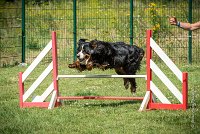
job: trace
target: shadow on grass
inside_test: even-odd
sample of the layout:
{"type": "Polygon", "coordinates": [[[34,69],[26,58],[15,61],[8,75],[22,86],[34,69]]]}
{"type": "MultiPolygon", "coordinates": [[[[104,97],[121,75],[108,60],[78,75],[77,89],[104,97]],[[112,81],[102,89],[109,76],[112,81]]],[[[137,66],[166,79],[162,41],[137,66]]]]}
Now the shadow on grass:
{"type": "Polygon", "coordinates": [[[85,107],[89,106],[100,107],[116,107],[124,105],[134,104],[141,103],[141,101],[121,101],[119,102],[115,102],[105,103],[93,104],[85,105],[85,107]]]}
{"type": "Polygon", "coordinates": [[[87,102],[89,101],[85,102],[80,102],[84,100],[78,100],[80,101],[76,100],[71,100],[69,101],[64,101],[62,102],[63,106],[71,105],[72,107],[72,105],[77,106],[75,105],[79,106],[82,105],[80,106],[87,107],[116,107],[126,105],[135,104],[139,104],[137,103],[141,104],[143,102],[138,100],[126,101],[117,101],[113,102],[109,101],[110,102],[106,101],[97,101],[97,103],[93,101],[91,102],[93,103],[87,102]]]}

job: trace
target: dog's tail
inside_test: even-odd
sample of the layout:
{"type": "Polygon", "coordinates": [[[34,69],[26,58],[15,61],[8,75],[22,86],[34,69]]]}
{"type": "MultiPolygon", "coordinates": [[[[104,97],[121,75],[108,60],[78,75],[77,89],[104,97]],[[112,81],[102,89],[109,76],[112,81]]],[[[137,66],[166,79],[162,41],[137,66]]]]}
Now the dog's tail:
{"type": "Polygon", "coordinates": [[[138,48],[134,50],[136,50],[135,54],[136,56],[134,60],[136,61],[134,62],[137,67],[138,70],[140,70],[141,64],[141,62],[144,56],[145,52],[143,49],[136,46],[138,48]]]}
{"type": "Polygon", "coordinates": [[[141,61],[143,59],[145,52],[141,47],[139,50],[139,56],[138,60],[141,61]]]}

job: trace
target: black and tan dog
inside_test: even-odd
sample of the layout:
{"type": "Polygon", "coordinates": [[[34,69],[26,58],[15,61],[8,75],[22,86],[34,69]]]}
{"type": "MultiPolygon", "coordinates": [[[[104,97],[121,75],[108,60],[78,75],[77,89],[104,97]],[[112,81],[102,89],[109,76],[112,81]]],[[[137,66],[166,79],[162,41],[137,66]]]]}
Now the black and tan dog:
{"type": "MultiPolygon", "coordinates": [[[[135,45],[128,45],[123,42],[116,42],[114,43],[101,41],[97,40],[93,40],[87,43],[85,39],[80,39],[78,43],[77,56],[77,61],[74,63],[69,65],[70,68],[76,68],[82,71],[87,69],[88,70],[92,70],[93,67],[101,68],[102,69],[115,69],[116,73],[120,75],[135,75],[136,73],[140,68],[141,61],[144,55],[144,50],[135,45]]],[[[131,86],[130,89],[133,94],[136,90],[136,85],[135,78],[123,78],[124,80],[124,85],[127,90],[129,87],[129,82],[131,86]]]]}

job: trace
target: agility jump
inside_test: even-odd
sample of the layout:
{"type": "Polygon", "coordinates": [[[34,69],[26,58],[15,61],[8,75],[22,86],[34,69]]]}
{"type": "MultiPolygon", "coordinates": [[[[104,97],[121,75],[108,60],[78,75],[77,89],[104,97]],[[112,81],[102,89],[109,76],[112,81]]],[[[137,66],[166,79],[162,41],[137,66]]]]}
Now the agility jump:
{"type": "Polygon", "coordinates": [[[141,100],[142,102],[139,111],[143,111],[146,109],[167,109],[174,110],[181,109],[186,110],[188,103],[188,74],[185,72],[182,73],[177,67],[156,43],[152,38],[152,31],[147,29],[146,50],[146,75],[62,75],[58,74],[57,54],[56,37],[56,32],[52,32],[52,40],[48,44],[25,71],[24,73],[20,72],[19,75],[19,94],[20,106],[21,108],[28,107],[45,107],[51,110],[53,107],[61,105],[60,100],[76,100],[85,99],[108,100],[141,100]],[[59,88],[58,81],[62,78],[146,78],[146,93],[144,97],[127,97],[105,96],[60,96],[59,92],[59,88]],[[50,50],[52,50],[52,62],[48,66],[26,91],[24,89],[25,80],[37,66],[50,50]],[[182,94],[152,60],[152,51],[154,51],[164,62],[177,77],[181,81],[182,85],[182,94]],[[172,104],[158,88],[152,81],[153,78],[152,73],[153,71],[158,77],[168,88],[173,95],[178,99],[180,103],[176,104],[172,104]],[[31,102],[27,100],[42,82],[50,73],[53,73],[53,78],[52,82],[46,90],[40,95],[35,97],[31,102]],[[51,99],[50,102],[45,102],[46,98],[51,95],[51,99]],[[155,97],[161,101],[157,103],[155,97]]]}

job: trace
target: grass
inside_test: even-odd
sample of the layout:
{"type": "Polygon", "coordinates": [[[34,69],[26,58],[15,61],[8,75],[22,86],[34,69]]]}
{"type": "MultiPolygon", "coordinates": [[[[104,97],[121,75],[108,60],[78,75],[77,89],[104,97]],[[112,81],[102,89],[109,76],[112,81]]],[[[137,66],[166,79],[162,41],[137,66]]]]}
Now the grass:
{"type": "MultiPolygon", "coordinates": [[[[62,106],[51,110],[39,108],[27,108],[19,109],[18,74],[19,71],[23,71],[26,69],[21,67],[0,68],[0,133],[50,133],[54,134],[59,133],[82,134],[86,133],[115,134],[119,134],[123,133],[130,134],[134,133],[151,134],[159,133],[164,134],[179,133],[183,134],[194,133],[200,133],[200,76],[199,65],[186,65],[180,66],[181,70],[189,71],[189,109],[185,111],[180,110],[176,111],[164,110],[158,110],[143,112],[138,112],[141,102],[139,101],[99,101],[91,100],[69,101],[64,101],[62,106]]],[[[72,25],[73,21],[72,10],[72,2],[69,1],[56,6],[54,4],[37,6],[27,5],[27,29],[33,29],[31,33],[27,33],[27,49],[27,62],[37,55],[38,50],[49,41],[49,31],[56,28],[59,39],[58,43],[60,48],[61,57],[72,56],[73,32],[72,25]],[[57,7],[64,10],[47,10],[48,8],[57,7]]],[[[92,39],[96,38],[110,41],[117,40],[123,40],[128,43],[129,39],[129,9],[128,3],[119,3],[121,9],[113,9],[108,6],[116,7],[116,3],[112,1],[109,3],[100,3],[105,1],[88,2],[87,0],[79,2],[77,14],[78,16],[78,39],[81,37],[92,39]],[[105,6],[105,9],[100,8],[105,6]],[[92,7],[91,9],[85,7],[92,7]]],[[[63,79],[59,81],[60,92],[63,96],[72,95],[94,95],[131,96],[130,91],[124,89],[122,79],[63,79]]],[[[145,8],[150,3],[140,2],[136,3],[142,7],[135,8],[134,14],[135,17],[134,22],[134,42],[142,47],[145,43],[144,37],[146,28],[152,27],[150,23],[151,16],[145,13],[145,8]]],[[[175,44],[185,47],[183,42],[187,42],[186,40],[178,37],[185,31],[178,32],[177,36],[173,36],[170,34],[165,34],[165,29],[162,29],[161,39],[164,33],[164,40],[169,39],[163,43],[173,54],[169,55],[173,57],[179,57],[187,55],[183,53],[182,47],[177,46],[177,51],[173,51],[169,48],[175,44]],[[181,43],[177,42],[177,40],[181,40],[181,43]]],[[[168,27],[166,14],[172,15],[183,16],[178,14],[183,10],[182,6],[176,10],[169,10],[169,8],[159,8],[159,16],[164,16],[162,22],[162,28],[168,27]]],[[[137,79],[138,87],[136,96],[144,96],[146,87],[144,79],[137,79]]],[[[25,87],[27,89],[44,68],[43,64],[27,80],[25,87]]],[[[165,89],[163,84],[154,76],[156,85],[163,89],[170,101],[176,102],[177,100],[165,89]]],[[[114,74],[113,70],[102,71],[95,69],[92,71],[79,73],[82,74],[114,74]]],[[[48,77],[34,94],[31,98],[38,93],[42,93],[42,89],[46,88],[51,82],[51,76],[48,77]]],[[[71,70],[62,65],[59,69],[59,74],[77,74],[77,70],[71,70]]],[[[166,75],[170,77],[175,84],[180,84],[171,72],[161,65],[166,75]]],[[[2,43],[15,46],[16,42],[20,44],[19,38],[12,40],[5,38],[2,43]]],[[[0,55],[16,54],[20,49],[9,49],[0,55]]],[[[12,28],[10,36],[19,35],[19,29],[13,31],[12,28]]],[[[15,10],[6,11],[8,9],[2,11],[7,12],[7,16],[12,15],[15,10]]],[[[144,74],[145,68],[144,63],[142,69],[139,73],[144,74]]],[[[19,19],[11,24],[21,24],[19,19]]],[[[198,42],[193,45],[194,51],[198,46],[198,42]]],[[[7,30],[2,34],[7,37],[7,30]]],[[[177,33],[175,30],[168,30],[173,33],[177,33]]],[[[20,10],[16,12],[18,14],[22,11],[20,10]]]]}
{"type": "MultiPolygon", "coordinates": [[[[50,133],[54,134],[59,133],[85,134],[86,133],[108,134],[135,133],[150,134],[159,133],[163,134],[168,133],[186,134],[191,133],[200,133],[200,96],[200,87],[199,83],[200,81],[199,74],[200,76],[199,65],[186,65],[180,67],[182,71],[189,71],[189,109],[185,111],[180,110],[176,111],[164,110],[156,110],[144,112],[138,112],[141,102],[139,101],[103,101],[91,100],[69,101],[64,101],[63,106],[49,110],[41,108],[25,108],[21,109],[19,108],[18,89],[18,71],[23,71],[27,68],[20,67],[2,68],[0,70],[0,119],[0,133],[50,133]]],[[[121,79],[64,79],[59,82],[61,95],[102,95],[131,96],[130,91],[123,88],[123,84],[121,79]]],[[[144,94],[145,90],[145,81],[137,78],[138,88],[136,95],[139,96],[144,94]]],[[[77,74],[77,71],[63,66],[59,68],[59,74],[77,74]]],[[[90,72],[83,72],[80,74],[114,74],[113,70],[108,70],[103,72],[100,70],[95,69],[90,72]]],[[[39,69],[34,72],[31,79],[29,78],[27,84],[27,88],[30,84],[44,68],[43,64],[39,69]]],[[[171,76],[173,82],[177,80],[164,66],[160,66],[165,70],[166,75],[171,76]]],[[[51,76],[41,85],[40,89],[46,86],[50,83],[51,76]]],[[[143,65],[139,74],[144,74],[145,70],[143,65]]],[[[156,78],[155,82],[159,82],[156,78]]]]}

